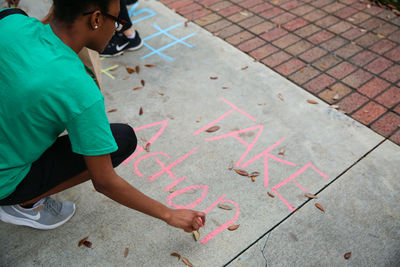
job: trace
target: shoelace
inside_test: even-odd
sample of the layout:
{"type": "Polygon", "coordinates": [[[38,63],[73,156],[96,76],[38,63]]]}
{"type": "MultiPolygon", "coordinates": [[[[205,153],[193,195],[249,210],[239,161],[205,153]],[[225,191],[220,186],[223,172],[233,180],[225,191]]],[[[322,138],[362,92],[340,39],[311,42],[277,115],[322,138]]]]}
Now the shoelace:
{"type": "Polygon", "coordinates": [[[60,213],[62,206],[61,202],[59,202],[49,197],[47,197],[44,202],[43,205],[46,209],[50,211],[53,215],[58,216],[60,213]]]}

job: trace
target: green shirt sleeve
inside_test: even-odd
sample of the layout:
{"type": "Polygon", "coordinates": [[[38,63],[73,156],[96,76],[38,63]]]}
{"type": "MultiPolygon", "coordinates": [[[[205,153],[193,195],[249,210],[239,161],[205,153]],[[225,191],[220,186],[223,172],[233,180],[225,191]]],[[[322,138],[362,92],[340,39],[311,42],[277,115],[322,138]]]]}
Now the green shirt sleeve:
{"type": "Polygon", "coordinates": [[[75,117],[67,123],[67,130],[71,143],[73,152],[83,155],[90,156],[94,156],[108,154],[117,150],[118,148],[111,131],[109,122],[105,112],[105,108],[103,99],[100,99],[75,117]]]}

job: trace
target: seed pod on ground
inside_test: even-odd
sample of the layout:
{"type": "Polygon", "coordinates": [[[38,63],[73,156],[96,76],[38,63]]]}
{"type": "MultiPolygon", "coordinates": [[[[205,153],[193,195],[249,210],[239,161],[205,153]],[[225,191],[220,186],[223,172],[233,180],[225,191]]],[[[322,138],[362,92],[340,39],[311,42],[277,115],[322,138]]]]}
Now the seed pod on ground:
{"type": "Polygon", "coordinates": [[[205,131],[210,133],[213,132],[214,132],[220,129],[220,127],[218,126],[213,126],[209,128],[205,131]]]}
{"type": "Polygon", "coordinates": [[[245,176],[249,176],[248,172],[244,170],[240,169],[235,169],[235,172],[239,174],[240,175],[245,176]]]}
{"type": "Polygon", "coordinates": [[[239,228],[240,225],[232,225],[228,227],[228,229],[229,231],[233,231],[239,228]]]}

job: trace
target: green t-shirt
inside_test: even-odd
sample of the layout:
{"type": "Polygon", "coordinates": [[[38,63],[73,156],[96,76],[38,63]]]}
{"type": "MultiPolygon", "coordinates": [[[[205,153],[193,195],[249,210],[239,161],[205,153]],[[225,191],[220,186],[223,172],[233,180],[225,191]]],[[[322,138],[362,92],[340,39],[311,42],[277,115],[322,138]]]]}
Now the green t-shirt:
{"type": "Polygon", "coordinates": [[[61,41],[53,32],[49,25],[44,25],[36,19],[17,14],[8,16],[0,20],[0,172],[0,200],[11,194],[29,171],[32,163],[38,159],[55,141],[59,135],[66,129],[72,144],[72,150],[76,153],[90,156],[108,154],[118,149],[117,145],[111,132],[109,122],[105,112],[104,99],[95,83],[86,72],[84,66],[75,52],[61,41]]]}

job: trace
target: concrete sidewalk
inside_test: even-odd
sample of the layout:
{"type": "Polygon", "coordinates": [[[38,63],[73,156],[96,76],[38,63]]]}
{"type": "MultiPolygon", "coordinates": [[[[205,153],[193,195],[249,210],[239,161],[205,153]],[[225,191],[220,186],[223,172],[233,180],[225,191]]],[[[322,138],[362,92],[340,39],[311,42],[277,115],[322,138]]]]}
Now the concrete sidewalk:
{"type": "MultiPolygon", "coordinates": [[[[192,235],[166,225],[162,222],[126,208],[95,192],[91,184],[87,183],[57,195],[57,199],[75,201],[78,211],[68,223],[52,231],[42,231],[0,223],[0,264],[6,266],[184,266],[183,262],[169,255],[175,251],[197,266],[266,266],[281,266],[338,265],[363,266],[367,265],[396,266],[399,262],[400,232],[398,203],[400,190],[397,182],[400,169],[400,148],[364,126],[329,106],[247,55],[192,23],[185,24],[185,19],[176,14],[157,1],[142,1],[134,10],[136,20],[134,24],[145,41],[145,46],[137,52],[126,53],[122,56],[103,60],[103,91],[110,122],[127,122],[135,128],[140,143],[136,151],[116,172],[143,192],[167,205],[177,208],[191,208],[207,212],[207,222],[197,243],[192,235]],[[261,172],[254,182],[228,168],[232,160],[236,169],[261,172]],[[93,248],[77,247],[78,241],[87,235],[93,244],[93,248]],[[126,67],[134,68],[140,65],[140,73],[127,74],[126,67]],[[304,192],[318,194],[318,200],[308,200],[304,192]],[[204,131],[216,124],[221,128],[213,133],[204,131]],[[216,206],[221,203],[231,206],[232,210],[223,210],[216,206]],[[231,225],[240,225],[237,230],[230,231],[226,228],[231,225]],[[324,213],[314,206],[316,201],[323,206],[324,213]],[[345,260],[343,255],[351,250],[351,259],[345,260]],[[147,142],[152,143],[148,152],[143,149],[147,142]],[[130,253],[124,257],[126,247],[130,253]]],[[[34,6],[26,0],[20,4],[37,17],[45,12],[47,3],[43,2],[34,6]]]]}

